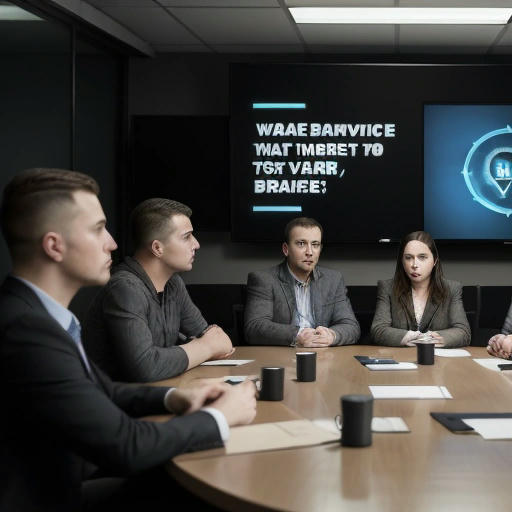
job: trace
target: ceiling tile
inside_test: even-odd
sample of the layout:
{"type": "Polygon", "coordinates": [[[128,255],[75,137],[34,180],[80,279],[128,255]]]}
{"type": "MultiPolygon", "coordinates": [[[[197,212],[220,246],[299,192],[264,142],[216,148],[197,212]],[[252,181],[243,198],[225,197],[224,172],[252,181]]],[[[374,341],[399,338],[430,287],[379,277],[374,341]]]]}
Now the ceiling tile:
{"type": "Polygon", "coordinates": [[[485,46],[491,45],[502,28],[501,26],[489,25],[400,25],[399,41],[400,47],[405,46],[426,46],[430,47],[441,46],[466,46],[470,47],[485,46]]]}
{"type": "Polygon", "coordinates": [[[259,9],[251,8],[213,8],[168,8],[175,16],[206,42],[210,44],[296,44],[300,43],[290,21],[281,9],[263,8],[259,9]]]}
{"type": "Polygon", "coordinates": [[[275,54],[278,53],[286,54],[291,53],[304,53],[304,48],[300,45],[278,45],[274,44],[270,45],[260,45],[257,44],[253,45],[211,45],[218,53],[256,53],[260,54],[271,53],[275,54]]]}
{"type": "Polygon", "coordinates": [[[161,5],[175,7],[252,7],[279,7],[279,3],[278,0],[158,0],[161,5]]]}
{"type": "Polygon", "coordinates": [[[140,37],[153,44],[198,44],[201,42],[182,26],[164,9],[159,7],[147,8],[143,7],[139,8],[127,7],[104,7],[103,11],[140,37]]]}
{"type": "Polygon", "coordinates": [[[161,44],[154,44],[153,47],[157,53],[212,53],[212,50],[206,46],[201,44],[193,45],[183,45],[161,44]]]}
{"type": "Polygon", "coordinates": [[[400,46],[400,54],[431,54],[458,55],[462,54],[479,55],[487,53],[487,46],[475,46],[471,47],[459,46],[425,46],[400,46]]]}
{"type": "Polygon", "coordinates": [[[512,45],[508,46],[504,45],[499,45],[492,48],[491,54],[512,54],[512,45]]]}
{"type": "Polygon", "coordinates": [[[394,0],[373,0],[370,2],[362,2],[362,0],[285,0],[286,5],[289,7],[393,7],[395,3],[394,0]]]}
{"type": "Polygon", "coordinates": [[[508,25],[505,29],[499,41],[498,45],[501,46],[507,46],[507,45],[511,46],[512,44],[512,26],[508,25]]]}
{"type": "Polygon", "coordinates": [[[88,0],[87,4],[88,3],[102,10],[103,7],[159,7],[153,0],[88,0]]]}
{"type": "Polygon", "coordinates": [[[308,45],[308,49],[310,53],[319,54],[388,54],[396,52],[394,46],[390,45],[356,45],[308,45]]]}
{"type": "Polygon", "coordinates": [[[394,25],[353,25],[345,24],[341,25],[329,24],[300,24],[299,29],[307,45],[359,45],[363,46],[384,45],[394,46],[394,25]]]}

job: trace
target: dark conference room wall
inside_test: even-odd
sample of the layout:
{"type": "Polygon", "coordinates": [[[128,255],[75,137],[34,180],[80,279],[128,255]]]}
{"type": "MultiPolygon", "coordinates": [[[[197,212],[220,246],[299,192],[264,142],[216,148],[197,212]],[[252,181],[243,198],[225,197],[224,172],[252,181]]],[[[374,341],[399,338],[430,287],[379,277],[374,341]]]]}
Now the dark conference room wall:
{"type": "MultiPolygon", "coordinates": [[[[129,116],[229,116],[229,63],[252,62],[303,62],[302,56],[193,55],[161,54],[153,59],[131,58],[129,73],[129,116]]],[[[279,243],[232,243],[229,231],[215,232],[201,231],[201,226],[196,224],[195,228],[201,247],[196,257],[193,270],[183,274],[184,281],[191,284],[232,283],[244,283],[249,271],[266,268],[280,261],[281,252],[279,243]]],[[[440,245],[439,249],[446,276],[467,285],[512,285],[512,247],[496,244],[460,243],[456,245],[440,245]]],[[[398,245],[358,244],[353,243],[329,245],[329,233],[325,233],[324,239],[325,243],[321,264],[341,271],[348,285],[375,285],[378,280],[392,277],[398,245]]],[[[179,200],[179,192],[171,198],[179,200]]]]}
{"type": "MultiPolygon", "coordinates": [[[[2,79],[0,83],[0,91],[1,97],[9,100],[3,102],[0,113],[0,133],[2,160],[0,175],[0,191],[6,184],[18,171],[29,167],[40,166],[69,167],[71,159],[69,140],[70,99],[69,84],[69,74],[66,70],[69,62],[69,55],[63,53],[50,55],[0,55],[0,64],[2,68],[2,79]]],[[[10,268],[11,264],[6,245],[2,237],[0,241],[0,274],[2,278],[10,268]]]]}
{"type": "MultiPolygon", "coordinates": [[[[0,171],[0,191],[21,170],[33,167],[53,167],[71,169],[74,161],[76,169],[92,175],[99,183],[101,190],[100,198],[108,220],[108,226],[115,238],[119,238],[118,219],[118,193],[119,185],[117,172],[119,115],[119,73],[116,59],[93,49],[81,41],[76,61],[76,81],[74,141],[74,159],[72,143],[71,84],[69,38],[63,29],[63,43],[66,49],[44,53],[0,54],[0,63],[3,72],[0,84],[0,93],[5,100],[0,109],[0,145],[2,156],[2,165],[0,171]]],[[[0,280],[11,268],[11,262],[5,242],[0,235],[0,280]]]]}

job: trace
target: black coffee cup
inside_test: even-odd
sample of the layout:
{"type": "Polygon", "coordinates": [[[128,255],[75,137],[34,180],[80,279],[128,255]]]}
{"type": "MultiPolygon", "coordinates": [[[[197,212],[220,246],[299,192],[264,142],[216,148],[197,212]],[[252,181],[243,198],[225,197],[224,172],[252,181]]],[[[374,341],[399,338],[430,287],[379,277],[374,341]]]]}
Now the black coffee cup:
{"type": "Polygon", "coordinates": [[[342,427],[341,444],[345,446],[362,447],[371,445],[372,439],[373,397],[370,395],[345,395],[341,397],[342,423],[342,427]]]}
{"type": "Polygon", "coordinates": [[[316,380],[316,362],[317,352],[296,352],[296,366],[297,380],[303,382],[312,382],[316,380]]]}
{"type": "Polygon", "coordinates": [[[278,401],[283,400],[284,380],[284,367],[265,367],[261,369],[261,390],[259,394],[259,399],[266,401],[278,401]]]}
{"type": "Polygon", "coordinates": [[[417,358],[418,364],[423,365],[434,365],[434,355],[435,343],[417,343],[417,358]]]}

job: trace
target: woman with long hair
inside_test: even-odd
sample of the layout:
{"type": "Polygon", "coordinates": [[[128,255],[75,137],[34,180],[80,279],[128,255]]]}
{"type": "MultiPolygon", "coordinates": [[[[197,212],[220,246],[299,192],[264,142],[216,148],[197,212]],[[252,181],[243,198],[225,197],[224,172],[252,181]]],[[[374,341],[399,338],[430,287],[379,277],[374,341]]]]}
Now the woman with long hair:
{"type": "Polygon", "coordinates": [[[446,280],[443,276],[442,268],[435,243],[429,233],[422,231],[415,231],[405,236],[400,243],[394,279],[378,282],[377,300],[376,309],[371,329],[371,336],[375,344],[393,346],[412,346],[417,341],[423,340],[427,337],[438,346],[455,347],[469,345],[471,337],[470,327],[464,309],[462,299],[462,285],[458,282],[446,280]]]}

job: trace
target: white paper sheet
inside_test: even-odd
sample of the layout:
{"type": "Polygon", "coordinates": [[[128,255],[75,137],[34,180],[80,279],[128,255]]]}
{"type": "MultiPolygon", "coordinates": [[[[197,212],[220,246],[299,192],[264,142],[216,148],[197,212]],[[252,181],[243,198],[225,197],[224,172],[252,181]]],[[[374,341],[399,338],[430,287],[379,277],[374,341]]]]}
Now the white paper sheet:
{"type": "Polygon", "coordinates": [[[447,357],[467,357],[471,356],[470,352],[464,349],[448,349],[436,348],[434,352],[436,356],[447,357]]]}
{"type": "Polygon", "coordinates": [[[409,428],[405,422],[401,417],[374,417],[372,420],[372,432],[410,432],[409,428]]]}
{"type": "Polygon", "coordinates": [[[370,391],[375,399],[449,399],[453,398],[445,386],[369,386],[370,391]]]}
{"type": "Polygon", "coordinates": [[[496,371],[498,372],[502,371],[498,368],[498,364],[503,364],[507,362],[506,360],[500,358],[496,358],[492,357],[493,358],[474,358],[473,361],[490,370],[496,371]]]}
{"type": "Polygon", "coordinates": [[[255,361],[253,360],[233,360],[228,359],[224,360],[217,360],[207,361],[200,364],[203,366],[238,366],[246,364],[255,361]]]}
{"type": "MultiPolygon", "coordinates": [[[[375,432],[385,433],[400,432],[411,432],[407,425],[401,417],[374,417],[372,420],[372,431],[375,432]]],[[[312,422],[318,426],[332,433],[339,433],[340,431],[336,423],[333,419],[317,419],[312,422]]]]}
{"type": "Polygon", "coordinates": [[[416,364],[411,362],[400,362],[396,364],[370,364],[364,365],[369,369],[373,371],[384,371],[407,370],[412,370],[418,368],[416,364]]]}
{"type": "Polygon", "coordinates": [[[473,418],[471,419],[463,419],[462,421],[473,429],[485,439],[489,440],[508,439],[512,439],[512,418],[473,418]]]}

